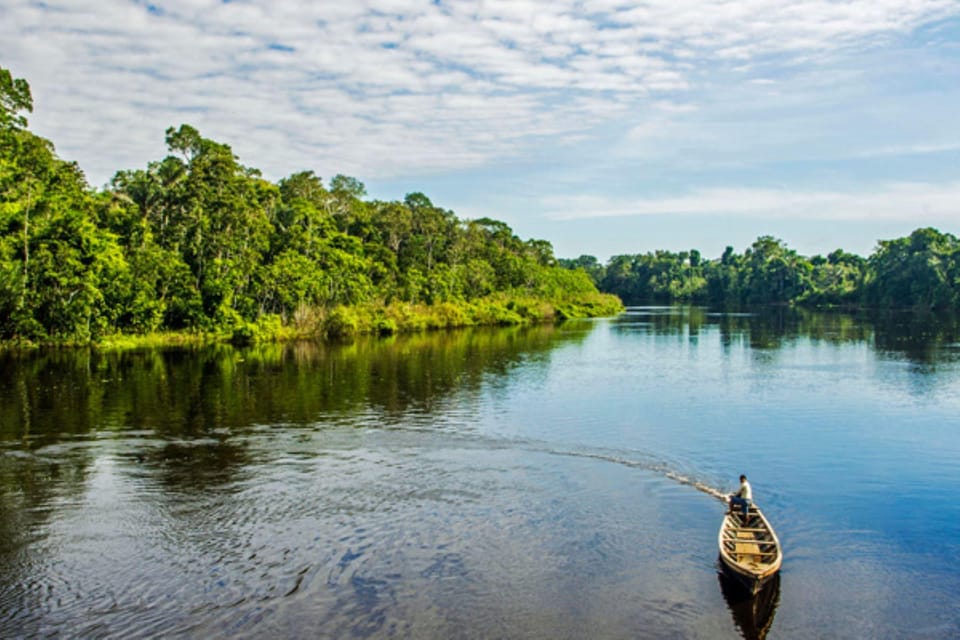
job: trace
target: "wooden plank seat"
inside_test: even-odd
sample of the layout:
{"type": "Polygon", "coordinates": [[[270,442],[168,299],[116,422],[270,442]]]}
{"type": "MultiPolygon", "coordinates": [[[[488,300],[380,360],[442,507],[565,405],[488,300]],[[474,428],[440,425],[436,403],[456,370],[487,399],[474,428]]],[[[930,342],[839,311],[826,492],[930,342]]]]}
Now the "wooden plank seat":
{"type": "Polygon", "coordinates": [[[759,540],[748,538],[742,538],[726,537],[721,538],[724,543],[732,543],[736,544],[747,543],[756,544],[762,546],[777,546],[778,542],[771,540],[759,540]]]}

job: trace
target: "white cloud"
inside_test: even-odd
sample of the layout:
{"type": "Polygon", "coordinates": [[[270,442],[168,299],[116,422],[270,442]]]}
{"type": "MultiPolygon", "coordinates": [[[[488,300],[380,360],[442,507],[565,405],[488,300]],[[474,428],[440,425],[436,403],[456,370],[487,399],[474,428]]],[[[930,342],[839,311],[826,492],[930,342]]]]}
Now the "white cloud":
{"type": "Polygon", "coordinates": [[[960,140],[956,141],[930,142],[920,142],[911,144],[899,145],[888,145],[876,148],[871,148],[857,152],[854,156],[864,158],[878,158],[882,157],[936,154],[960,151],[960,140]]]}
{"type": "MultiPolygon", "coordinates": [[[[335,3],[196,0],[152,0],[152,4],[115,0],[7,0],[0,10],[0,39],[4,44],[2,64],[32,83],[35,99],[34,129],[52,139],[64,156],[78,159],[96,184],[107,180],[115,169],[145,164],[163,154],[162,130],[189,121],[206,135],[231,144],[245,162],[259,165],[271,178],[309,166],[322,172],[354,171],[367,179],[468,167],[521,156],[551,135],[566,140],[582,139],[590,130],[637,111],[686,113],[698,107],[683,94],[692,92],[715,65],[750,64],[766,56],[823,56],[837,50],[874,46],[878,38],[907,33],[924,23],[960,13],[956,0],[848,0],[750,0],[706,4],[698,0],[652,0],[641,5],[611,0],[487,0],[481,3],[386,0],[335,3]]],[[[744,81],[773,82],[768,76],[752,78],[746,70],[744,81]]]]}
{"type": "Polygon", "coordinates": [[[541,205],[547,218],[562,220],[631,216],[667,215],[737,217],[752,217],[766,219],[797,218],[826,221],[856,220],[883,221],[947,220],[960,223],[960,181],[944,184],[913,183],[909,182],[888,184],[857,192],[752,188],[713,188],[697,190],[685,195],[642,198],[611,198],[604,196],[576,196],[561,198],[543,198],[541,205]]]}

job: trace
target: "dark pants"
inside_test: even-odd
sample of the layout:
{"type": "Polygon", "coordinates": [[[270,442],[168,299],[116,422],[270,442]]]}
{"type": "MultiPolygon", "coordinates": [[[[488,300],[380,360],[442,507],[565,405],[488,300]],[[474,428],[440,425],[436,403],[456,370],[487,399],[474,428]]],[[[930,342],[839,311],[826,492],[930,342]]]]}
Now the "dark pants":
{"type": "Polygon", "coordinates": [[[748,509],[752,501],[736,496],[732,496],[730,499],[730,505],[731,509],[738,506],[742,508],[742,513],[744,518],[746,518],[748,513],[748,509]]]}

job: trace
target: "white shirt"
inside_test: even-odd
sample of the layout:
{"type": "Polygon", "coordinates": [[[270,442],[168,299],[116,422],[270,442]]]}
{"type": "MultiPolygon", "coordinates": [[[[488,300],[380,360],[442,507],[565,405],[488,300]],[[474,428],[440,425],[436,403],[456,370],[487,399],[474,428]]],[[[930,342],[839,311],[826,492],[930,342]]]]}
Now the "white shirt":
{"type": "Polygon", "coordinates": [[[741,484],[739,491],[737,495],[741,498],[747,500],[752,500],[752,489],[748,481],[744,480],[741,484]]]}

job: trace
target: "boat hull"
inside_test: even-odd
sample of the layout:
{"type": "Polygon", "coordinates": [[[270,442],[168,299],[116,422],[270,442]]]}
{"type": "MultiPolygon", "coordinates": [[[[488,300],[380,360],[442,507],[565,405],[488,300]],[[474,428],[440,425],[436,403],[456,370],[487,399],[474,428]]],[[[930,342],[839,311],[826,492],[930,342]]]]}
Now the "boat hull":
{"type": "Polygon", "coordinates": [[[773,581],[778,574],[778,570],[766,576],[758,576],[755,574],[743,571],[729,563],[723,554],[719,554],[720,565],[725,576],[733,580],[750,595],[755,595],[762,591],[766,585],[773,581]]]}

